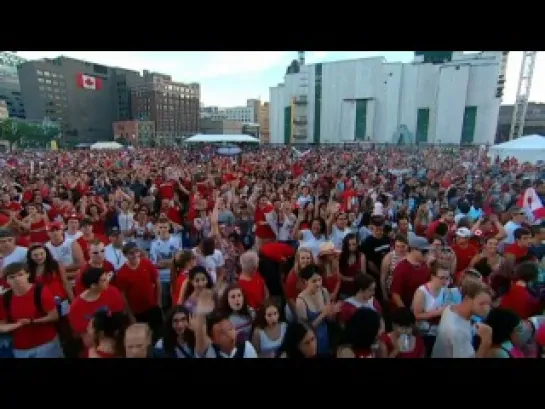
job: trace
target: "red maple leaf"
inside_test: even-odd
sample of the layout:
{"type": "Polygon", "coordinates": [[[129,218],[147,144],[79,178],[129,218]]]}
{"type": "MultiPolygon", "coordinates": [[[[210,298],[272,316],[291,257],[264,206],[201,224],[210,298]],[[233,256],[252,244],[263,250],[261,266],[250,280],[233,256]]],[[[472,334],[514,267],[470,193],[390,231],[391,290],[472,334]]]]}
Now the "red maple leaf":
{"type": "Polygon", "coordinates": [[[91,78],[87,77],[85,81],[85,85],[89,86],[93,86],[94,84],[94,82],[91,78]]]}

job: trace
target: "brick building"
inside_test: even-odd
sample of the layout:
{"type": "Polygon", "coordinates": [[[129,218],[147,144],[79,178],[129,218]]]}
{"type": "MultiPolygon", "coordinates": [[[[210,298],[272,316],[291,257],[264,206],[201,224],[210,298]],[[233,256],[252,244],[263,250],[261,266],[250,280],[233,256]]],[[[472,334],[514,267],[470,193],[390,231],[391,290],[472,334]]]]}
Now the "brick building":
{"type": "Polygon", "coordinates": [[[120,140],[133,146],[140,146],[149,147],[156,146],[157,143],[155,135],[155,123],[152,121],[140,121],[133,120],[129,121],[119,121],[113,123],[113,132],[114,140],[120,141],[120,140]]]}
{"type": "Polygon", "coordinates": [[[131,109],[133,120],[154,121],[157,141],[161,145],[169,145],[178,143],[186,137],[199,133],[200,87],[197,83],[186,84],[172,81],[171,76],[152,72],[144,71],[143,82],[132,88],[131,93],[131,109]]]}

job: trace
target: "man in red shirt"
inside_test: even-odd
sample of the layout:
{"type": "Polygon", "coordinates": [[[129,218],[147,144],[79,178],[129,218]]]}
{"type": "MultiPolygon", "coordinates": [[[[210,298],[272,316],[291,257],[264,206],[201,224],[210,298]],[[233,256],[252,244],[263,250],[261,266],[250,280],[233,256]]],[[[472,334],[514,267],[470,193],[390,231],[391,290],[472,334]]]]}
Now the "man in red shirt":
{"type": "Polygon", "coordinates": [[[425,239],[413,235],[409,235],[409,250],[405,259],[399,262],[394,269],[392,275],[391,293],[392,295],[391,299],[395,307],[400,308],[411,308],[414,295],[418,287],[427,283],[430,279],[431,275],[423,254],[429,249],[429,244],[425,239]]]}
{"type": "Polygon", "coordinates": [[[446,223],[450,230],[450,226],[454,223],[454,213],[451,209],[447,208],[440,209],[441,215],[439,219],[434,221],[430,224],[426,233],[426,237],[430,240],[436,235],[436,228],[442,223],[446,223]]]}
{"type": "Polygon", "coordinates": [[[82,249],[85,261],[88,261],[90,257],[89,250],[89,244],[94,241],[97,240],[103,243],[105,246],[109,244],[108,238],[102,235],[93,232],[93,221],[89,218],[85,218],[81,221],[80,225],[82,233],[82,236],[77,239],[76,241],[82,249]]]}
{"type": "Polygon", "coordinates": [[[83,272],[90,268],[101,268],[107,275],[111,283],[114,278],[114,268],[112,264],[105,259],[105,247],[103,243],[97,240],[96,240],[89,245],[90,260],[80,269],[75,279],[74,288],[74,294],[76,297],[80,295],[86,289],[83,284],[81,278],[83,272]]]}
{"type": "Polygon", "coordinates": [[[129,309],[134,316],[137,322],[146,322],[150,327],[156,340],[159,336],[162,325],[161,296],[161,284],[158,270],[148,258],[142,258],[140,251],[135,243],[129,242],[123,247],[123,252],[127,259],[126,263],[119,269],[116,275],[115,284],[125,296],[129,309]]]}
{"type": "Polygon", "coordinates": [[[509,245],[505,248],[504,253],[505,257],[510,261],[515,264],[517,264],[523,260],[528,255],[529,247],[531,239],[531,233],[528,229],[524,228],[517,228],[514,232],[515,243],[509,245]]]}
{"type": "Polygon", "coordinates": [[[290,265],[290,261],[295,256],[296,250],[291,246],[281,242],[272,242],[268,243],[265,243],[260,247],[259,270],[266,284],[271,296],[283,296],[282,283],[282,271],[287,270],[283,267],[290,265]]]}
{"type": "Polygon", "coordinates": [[[451,246],[456,256],[456,263],[455,282],[458,282],[458,277],[465,269],[469,267],[471,260],[478,254],[479,250],[470,242],[471,232],[468,228],[464,227],[456,229],[456,243],[451,246]]]}
{"type": "Polygon", "coordinates": [[[81,293],[74,301],[71,306],[68,316],[69,323],[75,336],[80,338],[85,348],[93,346],[93,341],[90,337],[87,331],[88,324],[98,310],[103,309],[112,312],[121,312],[126,309],[123,297],[117,288],[109,285],[109,280],[108,276],[104,270],[100,268],[89,268],[82,273],[81,281],[86,290],[81,293]]]}
{"type": "Polygon", "coordinates": [[[62,358],[63,356],[55,323],[59,318],[53,295],[46,286],[39,287],[29,282],[29,275],[25,270],[24,263],[12,263],[5,267],[3,273],[5,278],[11,289],[4,293],[0,305],[0,324],[3,332],[12,333],[14,358],[62,358]]]}

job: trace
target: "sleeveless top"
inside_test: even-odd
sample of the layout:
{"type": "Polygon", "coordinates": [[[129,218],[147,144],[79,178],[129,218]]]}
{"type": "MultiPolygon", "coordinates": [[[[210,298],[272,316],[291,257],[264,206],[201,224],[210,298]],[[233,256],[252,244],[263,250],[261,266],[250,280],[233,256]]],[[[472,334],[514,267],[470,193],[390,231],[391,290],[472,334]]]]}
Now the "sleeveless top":
{"type": "Polygon", "coordinates": [[[506,341],[499,346],[500,349],[504,351],[508,354],[509,358],[525,358],[525,356],[522,351],[521,351],[509,341],[506,341]]]}
{"type": "MultiPolygon", "coordinates": [[[[432,311],[440,308],[444,306],[446,302],[447,298],[447,292],[445,288],[441,288],[437,296],[432,295],[431,291],[429,287],[429,283],[419,286],[417,290],[423,293],[425,297],[424,302],[424,312],[432,311]]],[[[437,330],[439,322],[441,317],[435,317],[427,320],[422,320],[418,321],[417,326],[420,332],[420,333],[433,336],[437,334],[437,330]]]]}
{"type": "Polygon", "coordinates": [[[45,221],[42,217],[39,221],[35,222],[31,222],[30,227],[30,240],[32,244],[37,243],[41,244],[46,243],[49,239],[46,229],[46,225],[45,221]]]}
{"type": "Polygon", "coordinates": [[[67,266],[74,264],[74,260],[72,252],[72,241],[66,239],[58,246],[54,246],[49,240],[46,244],[46,246],[49,250],[56,261],[66,267],[67,266]]]}
{"type": "MultiPolygon", "coordinates": [[[[355,259],[354,263],[348,265],[345,271],[342,271],[341,274],[346,277],[354,277],[361,272],[361,255],[358,251],[358,254],[355,259]]],[[[355,282],[349,282],[341,281],[340,293],[346,295],[351,296],[356,293],[355,282]]]]}
{"type": "Polygon", "coordinates": [[[262,358],[274,358],[283,341],[287,327],[287,324],[284,322],[280,322],[280,336],[275,340],[271,340],[265,332],[264,330],[260,330],[259,333],[260,350],[259,357],[262,358]]]}
{"type": "MultiPolygon", "coordinates": [[[[320,355],[328,352],[329,348],[329,338],[327,322],[324,318],[320,323],[315,329],[315,333],[317,341],[317,345],[318,355],[320,355]]],[[[302,296],[297,297],[302,300],[306,307],[307,321],[310,325],[322,312],[317,312],[310,310],[308,305],[306,301],[302,296]]],[[[326,289],[322,287],[322,295],[325,302],[325,295],[326,289]]]]}

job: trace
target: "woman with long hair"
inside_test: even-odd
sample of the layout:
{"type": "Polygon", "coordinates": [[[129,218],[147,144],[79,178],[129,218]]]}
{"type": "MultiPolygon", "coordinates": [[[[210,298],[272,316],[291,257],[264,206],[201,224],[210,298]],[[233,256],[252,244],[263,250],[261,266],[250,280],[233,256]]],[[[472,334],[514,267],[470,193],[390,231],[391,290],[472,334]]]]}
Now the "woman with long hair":
{"type": "Polygon", "coordinates": [[[255,311],[248,305],[247,300],[243,293],[242,288],[237,284],[231,284],[226,289],[222,295],[219,304],[219,311],[223,313],[229,320],[235,329],[236,333],[237,342],[249,341],[251,338],[253,327],[253,321],[255,317],[255,311]]]}
{"type": "Polygon", "coordinates": [[[300,246],[295,255],[293,267],[288,274],[284,286],[284,292],[286,299],[285,315],[288,322],[293,320],[296,315],[296,300],[301,291],[304,289],[304,285],[302,281],[299,277],[299,272],[304,268],[310,265],[314,265],[314,258],[311,250],[300,246]]]}
{"type": "Polygon", "coordinates": [[[263,307],[258,310],[254,323],[255,328],[252,338],[252,343],[259,357],[264,358],[274,358],[282,344],[286,333],[287,324],[281,320],[281,314],[280,303],[275,298],[270,298],[264,301],[263,307]]]}
{"type": "Polygon", "coordinates": [[[157,342],[156,347],[164,352],[165,356],[171,358],[194,358],[195,339],[195,335],[193,331],[190,327],[190,313],[188,309],[180,305],[175,305],[168,314],[165,320],[163,334],[163,338],[157,342]]]}
{"type": "Polygon", "coordinates": [[[176,305],[179,303],[181,296],[181,291],[183,284],[189,276],[189,272],[197,263],[197,259],[194,253],[190,250],[178,250],[173,257],[173,262],[171,268],[171,287],[172,305],[176,305]]]}
{"type": "Polygon", "coordinates": [[[204,267],[200,266],[197,266],[192,268],[189,272],[187,280],[182,284],[181,295],[179,302],[179,304],[185,306],[191,313],[194,310],[199,296],[204,289],[213,289],[214,284],[210,276],[204,267]]]}
{"type": "Polygon", "coordinates": [[[359,273],[366,273],[366,259],[364,254],[359,249],[356,233],[349,233],[343,238],[342,250],[339,258],[340,286],[340,291],[341,299],[355,295],[356,291],[355,278],[359,273]]]}
{"type": "Polygon", "coordinates": [[[16,218],[11,219],[16,225],[24,231],[29,233],[30,241],[31,244],[43,244],[50,240],[47,231],[47,225],[49,221],[46,213],[43,213],[40,206],[36,203],[29,203],[26,207],[28,215],[20,221],[16,218]]]}

